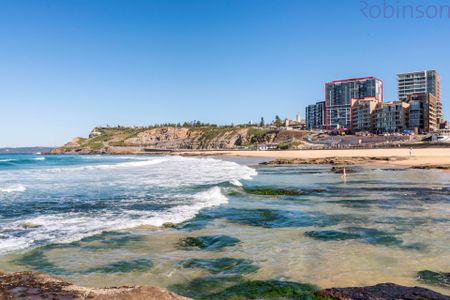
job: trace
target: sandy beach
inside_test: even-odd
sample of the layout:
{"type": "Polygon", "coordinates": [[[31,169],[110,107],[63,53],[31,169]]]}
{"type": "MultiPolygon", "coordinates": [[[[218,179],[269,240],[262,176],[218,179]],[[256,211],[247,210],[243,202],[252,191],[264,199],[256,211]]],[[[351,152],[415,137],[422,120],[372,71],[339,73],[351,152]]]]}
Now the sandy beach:
{"type": "Polygon", "coordinates": [[[362,157],[375,158],[391,157],[394,160],[384,161],[373,161],[373,163],[407,167],[428,166],[439,166],[450,165],[450,148],[424,148],[412,149],[412,155],[410,156],[410,148],[393,148],[391,149],[361,149],[339,150],[298,150],[276,151],[191,151],[177,152],[177,154],[186,155],[216,155],[259,158],[267,158],[267,160],[278,159],[311,159],[335,157],[340,158],[362,157]]]}

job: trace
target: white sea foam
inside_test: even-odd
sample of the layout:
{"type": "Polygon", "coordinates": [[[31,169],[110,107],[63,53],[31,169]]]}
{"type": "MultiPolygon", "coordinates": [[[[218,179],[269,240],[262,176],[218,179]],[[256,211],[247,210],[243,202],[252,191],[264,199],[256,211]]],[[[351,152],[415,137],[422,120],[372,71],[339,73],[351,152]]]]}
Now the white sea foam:
{"type": "Polygon", "coordinates": [[[39,216],[18,221],[8,224],[2,229],[6,234],[26,230],[26,232],[20,237],[11,236],[6,239],[0,245],[0,254],[6,253],[15,250],[25,249],[33,246],[37,246],[36,241],[40,244],[59,243],[67,243],[79,240],[85,237],[100,233],[107,230],[122,230],[147,225],[156,226],[160,226],[166,223],[170,223],[177,224],[193,218],[201,209],[215,206],[227,203],[228,199],[221,191],[220,187],[213,187],[203,192],[200,192],[191,196],[191,200],[189,205],[182,205],[176,206],[165,211],[147,211],[125,210],[116,212],[108,211],[104,211],[95,215],[90,215],[86,213],[69,213],[39,216]]]}
{"type": "Polygon", "coordinates": [[[23,192],[27,189],[26,188],[24,185],[18,184],[19,185],[15,185],[4,187],[0,187],[0,192],[7,193],[23,192]]]}
{"type": "Polygon", "coordinates": [[[35,157],[37,158],[33,158],[33,160],[40,161],[42,161],[46,159],[45,157],[35,157]]]}
{"type": "Polygon", "coordinates": [[[0,159],[0,162],[7,162],[16,161],[16,159],[0,159]]]}
{"type": "Polygon", "coordinates": [[[239,187],[243,186],[241,182],[240,181],[236,179],[234,179],[230,180],[230,182],[231,184],[239,187]]]}
{"type": "Polygon", "coordinates": [[[57,203],[48,212],[43,208],[40,216],[22,215],[20,219],[0,224],[0,235],[2,239],[0,246],[0,253],[29,248],[56,242],[61,243],[70,242],[108,230],[121,230],[144,225],[160,226],[168,222],[176,224],[191,219],[202,209],[227,203],[227,199],[218,185],[224,183],[240,185],[240,180],[250,180],[257,172],[253,169],[236,163],[210,158],[200,158],[168,156],[126,157],[116,158],[104,157],[96,158],[93,164],[86,165],[86,159],[80,157],[81,165],[66,166],[62,164],[56,168],[45,167],[29,169],[4,170],[0,180],[0,199],[14,199],[12,202],[4,201],[3,203],[17,203],[26,206],[28,201],[40,201],[33,197],[20,198],[20,194],[11,198],[10,193],[28,190],[39,193],[38,199],[64,204],[60,213],[57,203]],[[69,213],[64,207],[68,205],[67,201],[83,204],[84,209],[69,213]],[[109,201],[107,208],[91,210],[90,205],[95,205],[99,201],[109,201]],[[20,182],[21,185],[12,186],[11,181],[20,182]],[[151,206],[156,204],[156,210],[151,206]]]}

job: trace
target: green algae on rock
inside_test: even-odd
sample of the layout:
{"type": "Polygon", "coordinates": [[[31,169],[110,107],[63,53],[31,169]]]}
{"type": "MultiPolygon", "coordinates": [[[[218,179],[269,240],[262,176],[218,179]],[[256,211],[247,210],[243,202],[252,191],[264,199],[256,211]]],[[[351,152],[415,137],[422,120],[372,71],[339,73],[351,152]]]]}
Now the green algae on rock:
{"type": "Polygon", "coordinates": [[[266,281],[246,281],[228,288],[218,293],[211,295],[210,299],[215,299],[222,300],[229,299],[238,300],[251,299],[270,300],[281,299],[286,300],[290,299],[303,300],[324,300],[329,298],[321,296],[317,294],[318,290],[316,286],[309,284],[286,281],[272,280],[268,280],[266,281]]]}
{"type": "Polygon", "coordinates": [[[428,284],[441,286],[446,287],[450,287],[450,273],[439,272],[435,272],[428,270],[424,270],[419,272],[418,273],[418,280],[428,284]]]}
{"type": "Polygon", "coordinates": [[[230,287],[244,282],[243,276],[238,275],[221,275],[217,276],[209,276],[197,278],[190,281],[186,283],[180,284],[175,284],[170,286],[168,289],[178,294],[195,299],[200,300],[207,299],[211,299],[211,295],[218,293],[230,287]]]}
{"type": "Polygon", "coordinates": [[[256,272],[260,267],[253,265],[252,261],[246,259],[228,258],[206,259],[202,259],[192,258],[180,262],[180,265],[184,268],[200,268],[205,269],[214,274],[219,274],[217,273],[226,274],[243,274],[256,272]]]}
{"type": "Polygon", "coordinates": [[[181,239],[177,244],[177,248],[185,250],[194,250],[199,249],[209,251],[218,251],[223,249],[224,247],[233,246],[239,243],[241,241],[236,238],[224,235],[212,235],[210,236],[188,237],[181,239]]]}

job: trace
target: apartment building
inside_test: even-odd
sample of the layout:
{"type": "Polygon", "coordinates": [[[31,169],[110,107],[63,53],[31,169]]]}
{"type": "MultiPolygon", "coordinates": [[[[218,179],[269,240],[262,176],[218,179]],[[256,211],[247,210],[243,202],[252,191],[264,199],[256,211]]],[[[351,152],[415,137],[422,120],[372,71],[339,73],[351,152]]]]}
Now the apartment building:
{"type": "Polygon", "coordinates": [[[365,97],[367,98],[356,99],[352,99],[351,112],[351,126],[353,131],[373,131],[375,127],[375,119],[374,112],[379,101],[374,97],[365,97]]]}
{"type": "Polygon", "coordinates": [[[324,101],[320,101],[306,107],[305,112],[305,114],[306,128],[310,130],[313,129],[323,129],[325,126],[325,103],[324,101]]]}
{"type": "Polygon", "coordinates": [[[403,101],[407,100],[408,96],[415,94],[429,93],[433,95],[436,99],[436,118],[438,123],[443,122],[443,114],[441,98],[440,93],[440,77],[439,73],[435,70],[426,70],[424,71],[410,72],[397,74],[398,94],[398,99],[403,101]]]}
{"type": "Polygon", "coordinates": [[[403,130],[408,129],[408,114],[409,104],[405,102],[401,101],[394,101],[392,102],[378,103],[374,112],[375,120],[375,129],[378,133],[387,132],[400,132],[403,130]]]}
{"type": "Polygon", "coordinates": [[[437,98],[430,93],[418,93],[412,94],[407,96],[406,103],[410,104],[408,111],[409,115],[408,128],[414,130],[419,133],[430,132],[439,129],[440,122],[437,117],[437,98]]]}
{"type": "Polygon", "coordinates": [[[380,104],[383,100],[383,85],[382,81],[374,77],[363,77],[332,81],[325,84],[325,121],[327,129],[346,129],[351,130],[352,125],[351,116],[351,99],[359,99],[369,97],[374,97],[380,104]]]}

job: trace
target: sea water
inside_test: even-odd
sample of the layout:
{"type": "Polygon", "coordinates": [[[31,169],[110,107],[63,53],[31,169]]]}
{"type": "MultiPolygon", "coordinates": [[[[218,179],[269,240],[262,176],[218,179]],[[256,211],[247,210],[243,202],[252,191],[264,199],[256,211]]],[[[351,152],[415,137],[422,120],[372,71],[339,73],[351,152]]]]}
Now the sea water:
{"type": "Polygon", "coordinates": [[[272,280],[311,283],[323,288],[332,287],[369,285],[384,282],[427,287],[450,295],[448,287],[416,280],[420,271],[450,272],[450,173],[436,170],[391,169],[367,167],[348,168],[346,181],[330,165],[252,166],[216,158],[165,156],[82,156],[0,155],[0,269],[7,271],[34,270],[61,276],[77,284],[98,287],[116,285],[155,285],[168,288],[194,298],[204,296],[212,289],[218,290],[250,280],[272,280]]]}

